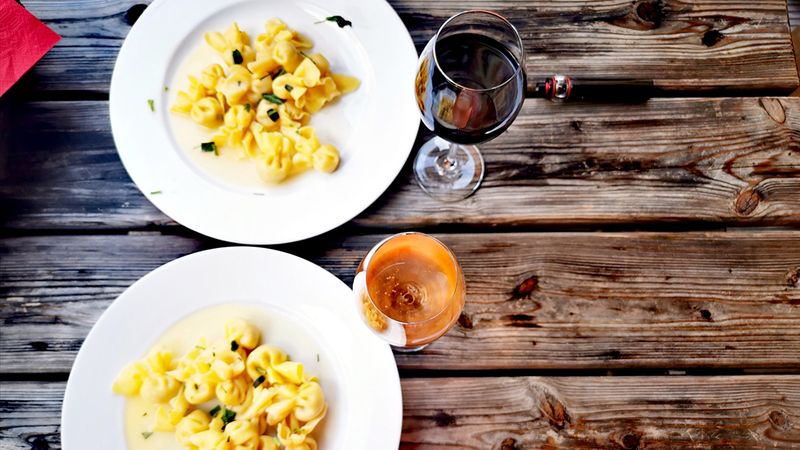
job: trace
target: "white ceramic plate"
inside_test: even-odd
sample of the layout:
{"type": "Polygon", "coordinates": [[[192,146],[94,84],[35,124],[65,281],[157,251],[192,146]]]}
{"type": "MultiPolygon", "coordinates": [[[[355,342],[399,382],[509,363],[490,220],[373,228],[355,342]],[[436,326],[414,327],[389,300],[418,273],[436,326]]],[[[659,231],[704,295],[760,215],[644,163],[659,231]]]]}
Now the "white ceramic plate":
{"type": "Polygon", "coordinates": [[[389,449],[398,447],[402,422],[402,400],[398,373],[390,347],[365,328],[355,310],[351,290],[333,275],[303,259],[278,251],[247,247],[232,247],[200,252],[172,261],[141,278],[116,299],[100,318],[87,337],[76,359],[66,388],[61,425],[61,439],[65,450],[125,449],[123,414],[126,399],[111,393],[112,382],[125,364],[143,357],[160,336],[181,319],[205,308],[230,302],[261,306],[266,314],[274,317],[275,325],[265,332],[265,340],[281,347],[295,360],[304,362],[308,372],[319,376],[330,408],[319,433],[321,450],[389,449]]]}
{"type": "Polygon", "coordinates": [[[110,117],[114,139],[123,164],[138,187],[151,202],[172,219],[200,233],[226,241],[262,245],[284,243],[312,237],[335,228],[359,214],[380,196],[399,173],[411,150],[419,124],[413,89],[417,55],[408,32],[396,14],[384,0],[226,0],[156,0],[148,7],[131,30],[118,56],[110,87],[110,117]],[[183,70],[190,54],[204,44],[203,34],[208,31],[225,31],[234,21],[253,38],[263,30],[265,20],[276,16],[314,41],[314,52],[321,52],[330,60],[332,71],[357,76],[362,82],[360,88],[329,105],[310,119],[322,142],[335,144],[342,156],[340,168],[332,174],[306,173],[277,186],[233,183],[209,174],[179,145],[182,134],[174,132],[174,115],[168,111],[180,86],[173,85],[174,76],[183,70]],[[353,22],[353,26],[340,29],[334,22],[317,22],[330,15],[340,15],[353,22]],[[154,99],[155,113],[149,109],[147,99],[154,99]]]}

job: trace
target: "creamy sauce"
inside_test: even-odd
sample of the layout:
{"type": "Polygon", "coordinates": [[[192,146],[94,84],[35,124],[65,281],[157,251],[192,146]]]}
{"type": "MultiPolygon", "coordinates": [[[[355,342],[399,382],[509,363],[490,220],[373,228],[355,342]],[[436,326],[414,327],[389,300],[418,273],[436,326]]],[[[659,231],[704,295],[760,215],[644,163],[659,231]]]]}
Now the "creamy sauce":
{"type": "MultiPolygon", "coordinates": [[[[209,142],[217,130],[204,127],[194,122],[185,114],[170,112],[169,117],[173,137],[186,159],[203,173],[229,187],[239,187],[247,190],[260,189],[264,187],[263,181],[259,178],[254,161],[241,158],[237,150],[227,148],[221,149],[219,157],[212,152],[202,152],[199,145],[204,142],[209,142]]],[[[218,53],[203,42],[190,54],[176,72],[169,85],[169,105],[174,104],[178,91],[189,89],[188,76],[192,75],[198,77],[204,68],[216,62],[226,68],[223,58],[218,53]]]]}
{"type": "MultiPolygon", "coordinates": [[[[331,389],[333,369],[318,344],[307,330],[297,324],[297,320],[273,309],[267,310],[259,306],[243,304],[227,304],[201,310],[181,320],[164,333],[155,344],[170,350],[177,359],[194,347],[199,337],[205,337],[211,342],[224,339],[224,325],[229,320],[237,318],[243,319],[259,328],[262,334],[261,343],[267,343],[278,346],[288,353],[291,359],[303,363],[308,374],[318,376],[329,406],[328,414],[312,435],[319,440],[321,449],[324,441],[326,424],[336,415],[336,400],[335,389],[331,389]]],[[[125,413],[125,432],[129,450],[181,450],[185,449],[175,440],[174,432],[155,432],[145,438],[143,434],[152,431],[158,407],[138,397],[126,400],[125,413]]],[[[207,411],[219,402],[215,399],[200,407],[207,411]]]]}

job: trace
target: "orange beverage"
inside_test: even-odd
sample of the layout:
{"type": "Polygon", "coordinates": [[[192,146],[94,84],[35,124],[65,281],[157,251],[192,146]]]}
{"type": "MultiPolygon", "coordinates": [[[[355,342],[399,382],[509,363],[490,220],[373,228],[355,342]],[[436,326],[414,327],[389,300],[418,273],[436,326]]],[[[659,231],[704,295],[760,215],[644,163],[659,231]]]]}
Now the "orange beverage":
{"type": "Polygon", "coordinates": [[[376,245],[363,260],[357,272],[354,288],[358,301],[358,307],[366,323],[380,336],[396,347],[408,350],[416,350],[445,334],[454,324],[463,308],[465,297],[465,285],[463,273],[453,254],[444,244],[432,237],[418,233],[403,233],[389,238],[376,245]]]}

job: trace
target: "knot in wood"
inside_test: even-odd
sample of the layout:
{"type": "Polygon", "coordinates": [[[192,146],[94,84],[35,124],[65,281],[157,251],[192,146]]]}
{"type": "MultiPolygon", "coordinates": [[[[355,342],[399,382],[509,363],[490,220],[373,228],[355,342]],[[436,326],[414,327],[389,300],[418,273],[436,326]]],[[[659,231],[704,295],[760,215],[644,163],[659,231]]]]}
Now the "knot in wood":
{"type": "Polygon", "coordinates": [[[132,26],[139,18],[146,8],[148,6],[145,4],[135,4],[129,8],[126,12],[124,17],[127,24],[132,26]]]}
{"type": "Polygon", "coordinates": [[[760,98],[759,103],[766,112],[771,119],[780,124],[784,124],[786,119],[785,110],[780,100],[775,98],[760,98]]]}
{"type": "Polygon", "coordinates": [[[549,392],[545,392],[540,399],[540,410],[551,426],[557,430],[562,430],[565,428],[571,423],[571,419],[564,405],[549,392]]]}
{"type": "Polygon", "coordinates": [[[708,47],[712,47],[724,38],[723,34],[717,30],[708,30],[703,36],[701,40],[704,45],[708,47]]]}
{"type": "Polygon", "coordinates": [[[660,26],[665,16],[664,5],[662,0],[644,0],[635,5],[635,12],[639,19],[652,24],[656,27],[660,26]]]}
{"type": "Polygon", "coordinates": [[[500,446],[500,450],[517,450],[516,444],[516,440],[512,438],[506,438],[501,442],[500,446]]]}
{"type": "Polygon", "coordinates": [[[48,442],[41,436],[35,436],[33,440],[30,442],[31,448],[31,450],[49,450],[50,448],[48,442]]]}
{"type": "Polygon", "coordinates": [[[38,351],[45,351],[49,348],[49,344],[47,342],[37,341],[32,341],[34,342],[30,342],[30,345],[33,350],[38,351]]]}
{"type": "Polygon", "coordinates": [[[514,288],[513,295],[515,299],[527,297],[535,290],[538,284],[538,278],[535,276],[531,276],[523,281],[518,285],[514,288]]]}
{"type": "Polygon", "coordinates": [[[798,283],[800,280],[800,266],[790,269],[786,276],[787,287],[798,287],[798,283]]]}
{"type": "Polygon", "coordinates": [[[636,434],[632,433],[628,433],[623,436],[621,444],[624,449],[629,450],[634,450],[639,448],[640,442],[640,436],[636,434]]]}
{"type": "Polygon", "coordinates": [[[763,198],[759,191],[752,187],[748,187],[740,192],[737,196],[734,203],[734,208],[737,214],[744,216],[752,214],[756,209],[763,198]]]}
{"type": "Polygon", "coordinates": [[[456,424],[456,417],[443,411],[439,411],[433,418],[437,426],[444,427],[452,426],[456,424]]]}
{"type": "Polygon", "coordinates": [[[470,317],[466,314],[462,312],[459,317],[457,323],[464,329],[472,329],[473,327],[473,323],[470,317]]]}
{"type": "Polygon", "coordinates": [[[773,427],[785,430],[790,430],[793,428],[790,420],[784,412],[778,410],[774,410],[769,413],[769,420],[773,427]]]}

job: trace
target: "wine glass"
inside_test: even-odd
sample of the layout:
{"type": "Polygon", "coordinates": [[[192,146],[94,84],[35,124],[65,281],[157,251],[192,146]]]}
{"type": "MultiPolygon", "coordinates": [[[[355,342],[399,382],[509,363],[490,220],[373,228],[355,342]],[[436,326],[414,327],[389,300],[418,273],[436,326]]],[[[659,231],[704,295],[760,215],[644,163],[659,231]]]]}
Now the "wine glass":
{"type": "Polygon", "coordinates": [[[423,190],[440,201],[456,201],[466,198],[478,188],[484,176],[484,162],[480,152],[474,144],[491,140],[507,129],[519,113],[525,97],[526,81],[523,46],[519,34],[513,25],[497,13],[481,10],[472,10],[457,14],[447,20],[428,43],[420,56],[415,84],[415,92],[423,124],[437,135],[423,144],[414,161],[414,173],[423,190]]]}
{"type": "Polygon", "coordinates": [[[452,252],[440,241],[426,234],[410,232],[395,235],[383,240],[370,250],[358,267],[353,286],[357,308],[363,320],[372,331],[392,345],[396,351],[405,352],[418,351],[447,332],[457,320],[464,306],[466,290],[463,272],[452,252]]]}

